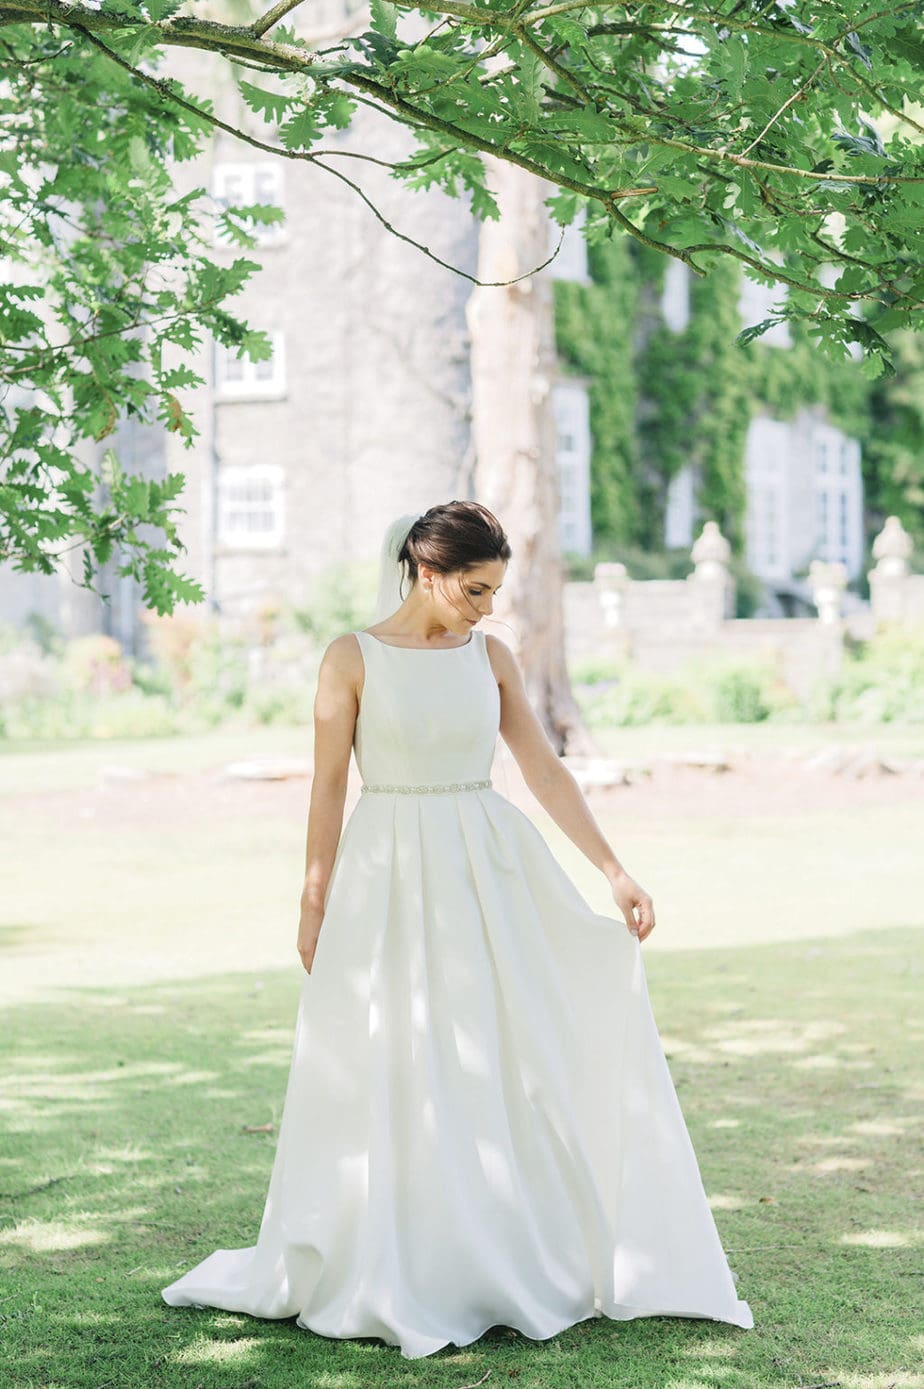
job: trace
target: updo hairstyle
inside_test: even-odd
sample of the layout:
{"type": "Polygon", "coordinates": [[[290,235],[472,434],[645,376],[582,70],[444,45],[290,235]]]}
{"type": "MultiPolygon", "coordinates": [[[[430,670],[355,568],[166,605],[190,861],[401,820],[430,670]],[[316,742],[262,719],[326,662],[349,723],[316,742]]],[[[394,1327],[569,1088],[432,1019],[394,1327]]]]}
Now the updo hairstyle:
{"type": "Polygon", "coordinates": [[[474,501],[455,500],[429,508],[412,526],[396,558],[414,584],[417,580],[419,563],[425,563],[441,574],[475,567],[479,564],[499,559],[507,562],[511,557],[512,551],[504,531],[496,517],[484,506],[474,501]]]}

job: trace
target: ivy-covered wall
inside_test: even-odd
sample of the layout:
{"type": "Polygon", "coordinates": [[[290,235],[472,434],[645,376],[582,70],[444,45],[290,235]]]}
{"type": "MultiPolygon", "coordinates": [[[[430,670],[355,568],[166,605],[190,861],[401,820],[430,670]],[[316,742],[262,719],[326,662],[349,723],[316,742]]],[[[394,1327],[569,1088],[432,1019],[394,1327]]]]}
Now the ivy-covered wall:
{"type": "Polygon", "coordinates": [[[888,515],[897,514],[916,544],[912,564],[916,571],[924,573],[924,333],[901,330],[890,335],[897,368],[894,376],[878,378],[872,383],[869,414],[863,439],[864,480],[869,529],[875,535],[888,515]]]}
{"type": "Polygon", "coordinates": [[[573,281],[555,280],[556,341],[562,362],[590,378],[589,405],[593,450],[591,464],[591,522],[594,535],[624,543],[633,543],[644,523],[643,499],[639,484],[638,448],[635,421],[637,387],[634,339],[639,287],[626,237],[587,248],[593,284],[586,285],[573,281]]]}
{"type": "Polygon", "coordinates": [[[588,247],[589,284],[555,281],[556,336],[562,365],[590,377],[591,475],[591,519],[595,540],[662,550],[668,484],[687,462],[696,467],[697,505],[703,520],[716,519],[738,557],[743,554],[745,510],[744,453],[749,421],[764,408],[778,419],[790,418],[802,404],[824,404],[833,423],[864,440],[869,431],[871,384],[850,361],[833,362],[816,351],[802,324],[791,325],[792,347],[775,347],[757,340],[743,347],[734,340],[742,325],[737,307],[741,270],[730,258],[723,258],[705,277],[691,276],[689,323],[679,334],[665,325],[660,309],[665,257],[622,235],[588,247]]]}

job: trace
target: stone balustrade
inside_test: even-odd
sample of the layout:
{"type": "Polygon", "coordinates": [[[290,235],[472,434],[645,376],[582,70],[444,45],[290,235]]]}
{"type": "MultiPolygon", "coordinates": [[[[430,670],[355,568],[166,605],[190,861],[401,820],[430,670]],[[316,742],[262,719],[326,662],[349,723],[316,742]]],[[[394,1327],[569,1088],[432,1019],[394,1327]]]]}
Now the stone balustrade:
{"type": "Polygon", "coordinates": [[[846,567],[838,562],[814,560],[809,567],[808,584],[818,616],[795,618],[735,618],[735,583],[729,569],[730,546],[714,521],[706,522],[691,551],[694,569],[681,580],[637,580],[630,578],[623,563],[597,563],[593,581],[565,584],[565,629],[569,660],[597,656],[604,660],[630,658],[649,669],[668,671],[702,656],[731,660],[767,659],[800,698],[805,696],[818,676],[835,676],[841,668],[845,633],[865,638],[889,622],[924,624],[924,576],[909,572],[912,543],[897,517],[889,517],[873,546],[874,567],[869,573],[870,601],[867,609],[845,615],[846,567]]]}

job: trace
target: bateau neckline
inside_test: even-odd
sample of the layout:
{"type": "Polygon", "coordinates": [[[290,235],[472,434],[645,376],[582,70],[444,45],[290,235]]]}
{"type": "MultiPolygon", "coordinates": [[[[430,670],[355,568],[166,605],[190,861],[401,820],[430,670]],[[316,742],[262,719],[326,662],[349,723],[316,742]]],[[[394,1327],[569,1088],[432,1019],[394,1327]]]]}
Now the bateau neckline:
{"type": "Polygon", "coordinates": [[[473,643],[477,630],[473,628],[466,642],[453,647],[438,648],[414,647],[406,647],[384,641],[370,632],[358,628],[355,634],[359,636],[365,636],[387,648],[405,651],[423,652],[428,654],[435,651],[440,653],[465,649],[473,643]]]}

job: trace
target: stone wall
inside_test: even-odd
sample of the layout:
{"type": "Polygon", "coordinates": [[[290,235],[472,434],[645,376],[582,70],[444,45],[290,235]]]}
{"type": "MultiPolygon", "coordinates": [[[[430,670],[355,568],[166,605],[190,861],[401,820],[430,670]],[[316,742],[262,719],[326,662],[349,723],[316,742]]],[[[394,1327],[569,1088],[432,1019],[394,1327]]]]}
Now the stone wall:
{"type": "Polygon", "coordinates": [[[844,599],[847,577],[843,564],[815,561],[808,571],[817,617],[743,620],[735,617],[734,584],[728,570],[729,548],[714,522],[707,523],[690,553],[695,567],[685,580],[631,580],[622,564],[597,564],[593,582],[572,582],[565,585],[566,648],[568,659],[630,660],[653,671],[672,672],[694,659],[771,663],[797,696],[804,698],[818,678],[836,676],[841,667],[846,634],[864,640],[885,625],[898,621],[924,625],[924,576],[910,573],[911,541],[897,517],[890,517],[872,547],[877,563],[869,575],[871,602],[867,609],[844,614],[844,599]]]}

